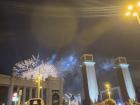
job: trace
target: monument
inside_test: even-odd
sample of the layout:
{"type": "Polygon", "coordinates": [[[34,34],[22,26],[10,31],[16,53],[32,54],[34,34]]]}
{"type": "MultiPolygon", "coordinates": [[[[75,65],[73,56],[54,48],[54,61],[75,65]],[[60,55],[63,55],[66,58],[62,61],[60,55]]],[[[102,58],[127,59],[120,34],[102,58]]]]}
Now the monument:
{"type": "Polygon", "coordinates": [[[98,94],[99,96],[97,81],[96,77],[95,66],[94,68],[95,63],[93,59],[93,55],[91,54],[84,54],[81,58],[81,63],[82,63],[81,67],[82,71],[81,69],[83,77],[83,83],[84,95],[83,100],[84,98],[84,104],[87,105],[92,105],[98,101],[98,94]]]}
{"type": "Polygon", "coordinates": [[[129,68],[129,63],[128,65],[125,57],[119,57],[117,58],[116,59],[116,64],[117,66],[116,67],[118,80],[122,96],[123,101],[126,102],[130,99],[135,101],[136,99],[136,95],[132,80],[130,72],[128,66],[129,68]]]}

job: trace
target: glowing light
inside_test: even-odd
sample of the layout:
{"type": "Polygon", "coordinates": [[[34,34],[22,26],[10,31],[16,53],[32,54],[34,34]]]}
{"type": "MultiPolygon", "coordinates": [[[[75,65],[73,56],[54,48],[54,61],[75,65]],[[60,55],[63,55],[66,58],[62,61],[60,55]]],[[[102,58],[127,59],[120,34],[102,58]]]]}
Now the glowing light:
{"type": "Polygon", "coordinates": [[[18,97],[16,92],[14,93],[13,94],[12,101],[17,102],[18,101],[18,97]]]}
{"type": "Polygon", "coordinates": [[[138,7],[140,7],[140,0],[137,4],[138,7]]]}
{"type": "Polygon", "coordinates": [[[73,56],[70,56],[69,59],[70,62],[72,62],[74,58],[73,56]]]}
{"type": "Polygon", "coordinates": [[[139,24],[140,24],[140,20],[139,13],[138,13],[140,10],[139,6],[140,8],[140,1],[138,2],[137,3],[137,4],[133,6],[134,5],[130,5],[126,8],[129,10],[125,13],[125,16],[130,16],[131,15],[137,18],[139,24]]]}
{"type": "Polygon", "coordinates": [[[18,101],[18,97],[12,97],[12,101],[17,102],[18,101]]]}
{"type": "Polygon", "coordinates": [[[110,83],[106,83],[105,86],[107,89],[110,89],[111,87],[110,83]]]}
{"type": "Polygon", "coordinates": [[[106,83],[105,86],[107,93],[109,98],[111,98],[111,93],[110,88],[111,90],[111,84],[110,83],[106,83]]]}
{"type": "Polygon", "coordinates": [[[138,14],[139,13],[135,12],[134,11],[133,16],[138,16],[138,14]]]}
{"type": "Polygon", "coordinates": [[[94,65],[96,63],[94,62],[89,62],[85,61],[84,64],[89,65],[94,65]]]}
{"type": "Polygon", "coordinates": [[[128,10],[133,10],[133,5],[129,5],[128,8],[128,10]]]}
{"type": "Polygon", "coordinates": [[[124,105],[123,101],[117,101],[116,105],[124,105]]]}
{"type": "Polygon", "coordinates": [[[111,92],[109,90],[108,94],[111,95],[111,92]]]}
{"type": "Polygon", "coordinates": [[[127,12],[126,11],[125,16],[130,16],[131,14],[131,12],[127,12]]]}
{"type": "Polygon", "coordinates": [[[17,95],[17,93],[13,93],[13,96],[16,97],[17,95]]]}

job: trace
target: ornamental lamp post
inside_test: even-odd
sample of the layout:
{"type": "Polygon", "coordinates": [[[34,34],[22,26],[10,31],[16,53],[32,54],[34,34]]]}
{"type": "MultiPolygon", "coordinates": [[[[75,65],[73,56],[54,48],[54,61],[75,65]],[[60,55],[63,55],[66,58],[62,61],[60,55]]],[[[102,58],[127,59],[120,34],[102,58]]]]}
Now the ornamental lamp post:
{"type": "Polygon", "coordinates": [[[37,75],[36,79],[38,92],[38,98],[40,98],[40,89],[42,88],[41,83],[42,79],[42,76],[39,72],[39,75],[37,75]]]}
{"type": "Polygon", "coordinates": [[[107,93],[109,99],[111,99],[111,93],[110,88],[111,90],[111,84],[110,83],[106,83],[105,86],[107,93]]]}

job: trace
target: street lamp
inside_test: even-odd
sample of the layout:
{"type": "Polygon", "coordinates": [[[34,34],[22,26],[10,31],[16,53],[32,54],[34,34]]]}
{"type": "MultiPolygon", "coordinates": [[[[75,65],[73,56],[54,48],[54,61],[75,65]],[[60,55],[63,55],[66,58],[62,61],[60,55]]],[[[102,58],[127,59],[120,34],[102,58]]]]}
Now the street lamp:
{"type": "Polygon", "coordinates": [[[128,10],[132,11],[134,9],[133,5],[129,5],[128,8],[128,10]]]}
{"type": "Polygon", "coordinates": [[[138,7],[140,7],[140,0],[137,4],[138,7]]]}
{"type": "Polygon", "coordinates": [[[137,18],[139,25],[140,23],[140,18],[139,14],[140,10],[140,1],[134,4],[128,5],[127,9],[127,13],[126,11],[125,16],[132,16],[137,18]]]}
{"type": "Polygon", "coordinates": [[[111,92],[110,90],[111,88],[111,84],[110,83],[106,83],[105,86],[107,93],[107,94],[110,100],[111,96],[111,92]]]}

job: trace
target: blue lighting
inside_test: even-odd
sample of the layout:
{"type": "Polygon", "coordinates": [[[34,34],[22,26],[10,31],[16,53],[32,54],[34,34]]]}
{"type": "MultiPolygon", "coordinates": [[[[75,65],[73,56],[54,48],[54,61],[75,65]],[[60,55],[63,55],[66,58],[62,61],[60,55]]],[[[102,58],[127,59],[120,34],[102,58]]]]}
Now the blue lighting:
{"type": "Polygon", "coordinates": [[[74,55],[70,55],[70,56],[65,57],[61,59],[57,65],[57,67],[63,71],[68,71],[73,70],[73,69],[77,63],[78,60],[77,59],[74,55]]]}
{"type": "Polygon", "coordinates": [[[103,70],[107,71],[112,70],[113,67],[115,66],[114,61],[113,59],[108,59],[106,60],[102,63],[100,64],[100,68],[103,70]]]}
{"type": "Polygon", "coordinates": [[[124,105],[124,103],[118,102],[117,105],[124,105]]]}
{"type": "Polygon", "coordinates": [[[75,59],[73,58],[75,57],[71,56],[68,58],[70,63],[71,62],[75,59]]]}
{"type": "Polygon", "coordinates": [[[70,64],[66,64],[67,69],[69,66],[70,68],[70,64]]]}
{"type": "Polygon", "coordinates": [[[119,100],[121,99],[117,100],[116,101],[116,105],[124,105],[124,104],[123,100],[119,100]]]}
{"type": "Polygon", "coordinates": [[[76,64],[77,60],[75,58],[71,64],[73,65],[76,64]]]}
{"type": "Polygon", "coordinates": [[[55,62],[56,58],[56,54],[54,54],[54,56],[53,54],[51,58],[48,62],[49,64],[53,64],[55,62]]]}

